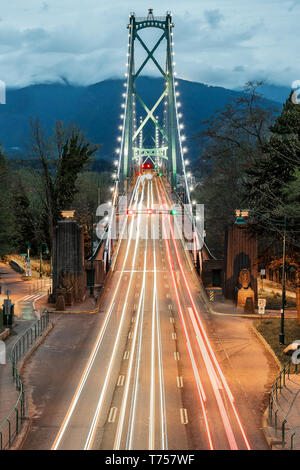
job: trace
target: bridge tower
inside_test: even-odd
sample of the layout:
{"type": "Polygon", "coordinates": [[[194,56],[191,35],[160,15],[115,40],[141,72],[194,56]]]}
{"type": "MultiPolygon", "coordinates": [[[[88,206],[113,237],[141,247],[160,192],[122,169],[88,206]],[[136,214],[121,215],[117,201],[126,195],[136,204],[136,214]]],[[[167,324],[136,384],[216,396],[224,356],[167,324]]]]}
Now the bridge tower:
{"type": "Polygon", "coordinates": [[[123,106],[123,116],[122,134],[118,151],[119,157],[118,180],[126,191],[127,181],[139,167],[140,163],[149,160],[167,175],[173,191],[180,187],[184,190],[184,201],[190,203],[190,198],[184,162],[184,150],[180,133],[178,106],[181,104],[176,101],[177,96],[173,57],[173,30],[174,26],[171,13],[167,12],[164,17],[154,17],[153,10],[149,9],[147,17],[136,17],[134,13],[130,14],[128,28],[128,57],[125,89],[123,95],[125,99],[123,106]],[[159,73],[163,78],[163,89],[153,104],[149,105],[143,97],[143,91],[138,90],[137,81],[149,60],[154,63],[159,73]],[[148,47],[140,32],[147,28],[153,28],[162,31],[153,47],[148,47]],[[164,44],[165,65],[163,68],[155,57],[158,47],[164,44]],[[137,66],[136,54],[137,44],[146,52],[146,58],[137,66]],[[149,124],[152,124],[152,144],[144,145],[149,124]],[[137,105],[143,112],[143,117],[138,116],[137,105]]]}

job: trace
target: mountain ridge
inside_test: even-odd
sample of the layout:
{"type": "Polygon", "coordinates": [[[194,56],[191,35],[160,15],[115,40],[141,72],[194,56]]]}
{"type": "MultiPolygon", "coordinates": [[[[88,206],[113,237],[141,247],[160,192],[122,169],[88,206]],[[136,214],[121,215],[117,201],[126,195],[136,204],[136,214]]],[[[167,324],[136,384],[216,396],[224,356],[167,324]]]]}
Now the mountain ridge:
{"type": "MultiPolygon", "coordinates": [[[[21,88],[11,88],[7,89],[6,105],[0,106],[0,142],[10,158],[26,158],[26,143],[29,139],[29,119],[38,117],[49,134],[56,120],[61,120],[67,123],[77,123],[86,133],[88,138],[95,143],[102,144],[99,153],[100,158],[110,160],[114,159],[117,142],[117,138],[120,134],[118,128],[121,124],[120,114],[122,114],[121,102],[125,99],[121,97],[124,90],[123,79],[109,79],[86,86],[75,85],[63,83],[46,83],[34,84],[21,88]]],[[[232,98],[240,96],[244,91],[227,89],[223,87],[200,83],[181,79],[177,79],[183,117],[182,121],[185,127],[186,144],[189,149],[189,157],[194,160],[198,154],[198,147],[195,136],[200,126],[200,122],[206,119],[218,109],[222,109],[232,98]]],[[[137,82],[137,93],[141,87],[143,98],[148,107],[152,106],[164,88],[164,82],[162,78],[156,78],[141,76],[137,82]]],[[[280,108],[282,103],[266,99],[266,104],[280,108]]],[[[137,103],[137,119],[142,113],[142,108],[137,103]]],[[[162,118],[162,108],[157,114],[162,118]]]]}

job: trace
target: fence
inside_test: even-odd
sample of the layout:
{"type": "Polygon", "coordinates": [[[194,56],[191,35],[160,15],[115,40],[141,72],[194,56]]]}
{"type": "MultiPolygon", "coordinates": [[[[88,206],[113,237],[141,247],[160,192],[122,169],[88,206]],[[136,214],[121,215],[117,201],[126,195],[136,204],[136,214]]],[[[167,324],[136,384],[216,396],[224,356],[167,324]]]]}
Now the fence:
{"type": "Polygon", "coordinates": [[[287,386],[286,382],[289,380],[291,374],[298,374],[300,368],[298,364],[294,364],[291,359],[282,368],[272,387],[272,389],[269,395],[268,416],[268,424],[275,428],[275,435],[278,439],[278,445],[281,445],[282,449],[288,449],[292,450],[300,445],[300,427],[296,429],[288,422],[287,415],[283,411],[278,402],[278,396],[287,386]]]}
{"type": "Polygon", "coordinates": [[[14,407],[13,407],[8,415],[0,424],[0,450],[8,449],[12,444],[19,433],[22,425],[26,417],[25,400],[24,387],[18,371],[17,364],[19,359],[26,354],[26,353],[40,336],[49,324],[49,312],[45,311],[41,316],[39,320],[35,321],[18,339],[12,348],[10,354],[10,358],[12,369],[12,378],[18,392],[18,397],[14,407]]]}

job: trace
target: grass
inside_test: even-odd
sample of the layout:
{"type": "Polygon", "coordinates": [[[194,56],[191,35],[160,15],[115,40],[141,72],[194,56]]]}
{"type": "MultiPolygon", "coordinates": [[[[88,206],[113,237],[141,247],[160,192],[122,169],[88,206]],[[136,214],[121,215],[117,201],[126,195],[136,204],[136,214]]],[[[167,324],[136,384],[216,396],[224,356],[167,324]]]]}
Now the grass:
{"type": "MultiPolygon", "coordinates": [[[[8,264],[10,260],[14,260],[19,263],[22,268],[25,269],[25,265],[24,258],[17,254],[12,254],[10,255],[5,255],[2,257],[2,261],[8,264]]],[[[40,265],[40,259],[38,258],[31,258],[31,266],[32,276],[33,278],[37,278],[39,277],[40,265]]],[[[44,259],[43,259],[42,263],[42,267],[43,275],[50,276],[50,260],[44,259]]]]}
{"type": "Polygon", "coordinates": [[[284,348],[295,340],[300,340],[300,326],[297,319],[293,319],[289,318],[285,319],[284,329],[285,333],[285,345],[279,344],[280,322],[280,318],[274,319],[258,320],[254,322],[254,325],[274,351],[277,357],[282,364],[284,364],[289,360],[289,356],[283,353],[284,348]]]}
{"type": "MultiPolygon", "coordinates": [[[[267,302],[266,303],[266,309],[275,310],[280,310],[281,308],[281,304],[282,300],[281,298],[281,294],[273,292],[271,292],[259,291],[259,298],[265,298],[267,302]]],[[[286,303],[285,307],[287,308],[291,308],[296,307],[296,299],[291,297],[286,297],[286,303]]]]}

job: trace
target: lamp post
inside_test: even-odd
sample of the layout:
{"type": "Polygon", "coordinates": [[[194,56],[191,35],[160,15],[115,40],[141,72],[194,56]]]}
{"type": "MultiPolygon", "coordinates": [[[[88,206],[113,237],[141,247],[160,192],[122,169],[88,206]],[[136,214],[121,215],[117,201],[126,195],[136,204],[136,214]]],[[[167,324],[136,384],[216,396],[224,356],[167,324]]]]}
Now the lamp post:
{"type": "Polygon", "coordinates": [[[258,212],[253,210],[244,210],[238,209],[235,211],[236,219],[235,224],[245,224],[246,222],[245,218],[252,214],[257,216],[265,220],[272,226],[276,226],[275,224],[283,225],[283,232],[277,230],[283,238],[283,248],[282,252],[283,256],[282,271],[282,294],[281,317],[279,338],[279,344],[284,344],[285,340],[284,323],[285,310],[286,294],[286,284],[285,280],[286,270],[286,216],[284,216],[283,222],[280,220],[269,218],[258,212]]]}
{"type": "Polygon", "coordinates": [[[93,296],[94,294],[94,267],[93,248],[93,228],[94,220],[92,215],[91,226],[90,234],[91,240],[91,280],[90,291],[90,295],[93,296]]]}
{"type": "Polygon", "coordinates": [[[40,272],[39,277],[42,278],[42,261],[43,247],[45,247],[45,253],[48,254],[49,254],[49,252],[47,244],[44,242],[42,242],[40,246],[40,272]]]}

